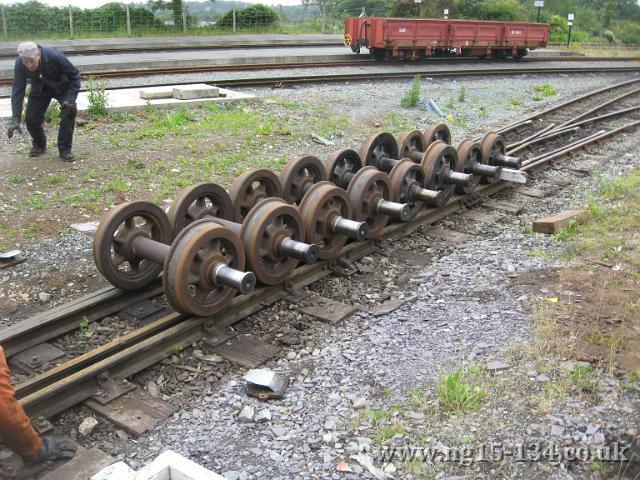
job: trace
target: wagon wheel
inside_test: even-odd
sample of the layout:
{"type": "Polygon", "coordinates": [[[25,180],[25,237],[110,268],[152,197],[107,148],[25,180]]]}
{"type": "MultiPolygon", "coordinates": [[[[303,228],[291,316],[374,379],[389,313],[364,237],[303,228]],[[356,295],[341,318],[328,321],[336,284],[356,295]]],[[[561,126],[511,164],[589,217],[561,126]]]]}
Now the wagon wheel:
{"type": "Polygon", "coordinates": [[[499,155],[504,155],[506,151],[506,145],[503,137],[494,132],[488,132],[481,142],[481,146],[483,154],[483,163],[494,166],[498,165],[496,158],[499,155]]]}
{"type": "Polygon", "coordinates": [[[321,160],[314,156],[308,155],[290,160],[283,169],[280,175],[280,180],[283,188],[284,198],[288,203],[299,204],[306,192],[311,188],[313,184],[326,180],[327,176],[324,166],[321,160]]]}
{"type": "Polygon", "coordinates": [[[455,171],[457,163],[457,153],[455,149],[442,141],[437,141],[429,146],[423,157],[422,165],[425,175],[425,188],[432,190],[443,191],[442,203],[446,203],[453,194],[456,186],[445,181],[445,176],[448,171],[455,171]]]}
{"type": "Polygon", "coordinates": [[[287,237],[297,241],[303,242],[305,238],[304,225],[300,214],[297,208],[277,198],[266,198],[256,204],[248,215],[251,221],[243,223],[240,234],[244,246],[248,268],[255,273],[258,280],[262,283],[272,285],[282,282],[288,277],[298,263],[297,259],[285,256],[280,253],[279,244],[287,237]]]}
{"type": "Polygon", "coordinates": [[[173,227],[174,235],[176,235],[188,225],[195,221],[203,218],[212,217],[233,221],[234,213],[234,208],[230,196],[224,188],[216,184],[210,183],[201,183],[189,188],[184,189],[179,192],[168,210],[167,215],[173,227]]]}
{"type": "Polygon", "coordinates": [[[314,185],[305,195],[300,205],[300,212],[302,216],[305,229],[306,242],[320,245],[319,259],[335,259],[349,238],[345,235],[336,234],[331,231],[331,222],[336,216],[351,219],[353,215],[353,210],[350,198],[346,191],[327,181],[323,181],[314,185]]]}
{"type": "Polygon", "coordinates": [[[409,204],[410,212],[409,218],[414,218],[417,213],[423,208],[423,201],[412,197],[411,193],[412,189],[423,187],[425,178],[424,171],[421,166],[407,159],[403,159],[394,166],[389,175],[393,202],[409,204]]]}
{"type": "Polygon", "coordinates": [[[458,194],[470,194],[476,189],[482,177],[479,175],[475,175],[472,169],[473,164],[482,164],[482,149],[479,143],[466,139],[461,142],[457,147],[457,151],[458,161],[456,169],[457,171],[465,173],[474,174],[473,180],[465,186],[461,185],[456,185],[455,192],[458,194]]]}
{"type": "Polygon", "coordinates": [[[162,266],[136,255],[133,246],[133,241],[138,237],[143,236],[161,243],[170,244],[173,237],[173,230],[167,217],[160,207],[152,203],[143,201],[137,201],[120,204],[103,214],[95,234],[93,244],[93,255],[98,270],[111,284],[123,290],[132,291],[137,290],[151,283],[162,270],[162,266]]]}
{"type": "Polygon", "coordinates": [[[447,125],[443,124],[435,124],[429,126],[425,129],[424,136],[427,147],[434,142],[439,140],[444,142],[449,145],[451,145],[451,134],[449,129],[447,125]]]}
{"type": "Polygon", "coordinates": [[[400,158],[407,158],[417,163],[420,163],[423,153],[427,147],[427,143],[422,132],[418,130],[414,130],[409,132],[404,132],[399,135],[397,141],[400,158]]]}
{"type": "Polygon", "coordinates": [[[215,284],[211,274],[218,265],[224,265],[242,271],[245,267],[245,258],[243,245],[239,237],[227,228],[208,220],[200,220],[181,231],[172,246],[166,259],[163,274],[163,282],[165,294],[170,305],[177,311],[200,316],[212,315],[227,307],[237,292],[234,288],[215,284]]]}
{"type": "Polygon", "coordinates": [[[337,186],[346,190],[352,178],[363,166],[361,158],[355,150],[349,149],[345,149],[333,153],[323,162],[326,170],[328,180],[337,186]]]}
{"type": "Polygon", "coordinates": [[[382,132],[384,133],[374,134],[368,137],[362,145],[359,152],[360,157],[366,166],[373,166],[379,170],[389,172],[395,162],[389,162],[384,160],[390,159],[394,161],[398,159],[398,146],[394,137],[390,133],[382,132]]]}
{"type": "Polygon", "coordinates": [[[260,201],[265,198],[276,197],[282,198],[283,194],[283,189],[279,179],[272,171],[265,168],[261,168],[245,172],[236,179],[230,189],[229,192],[234,208],[234,221],[241,223],[247,215],[250,210],[260,201]]]}
{"type": "Polygon", "coordinates": [[[369,166],[361,169],[354,175],[348,187],[347,192],[351,199],[354,210],[354,219],[360,221],[366,221],[368,228],[368,237],[373,238],[381,234],[389,220],[389,215],[379,215],[377,212],[377,205],[380,200],[389,200],[391,197],[391,190],[388,176],[373,167],[369,166]]]}

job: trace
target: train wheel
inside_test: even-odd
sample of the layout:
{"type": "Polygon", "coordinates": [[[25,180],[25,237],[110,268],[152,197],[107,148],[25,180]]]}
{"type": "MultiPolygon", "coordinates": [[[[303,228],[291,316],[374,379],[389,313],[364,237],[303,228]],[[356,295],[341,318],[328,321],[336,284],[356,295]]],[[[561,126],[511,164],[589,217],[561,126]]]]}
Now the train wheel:
{"type": "Polygon", "coordinates": [[[290,160],[284,167],[280,174],[280,178],[284,193],[284,199],[288,202],[294,204],[299,204],[305,194],[313,184],[326,180],[327,176],[324,166],[321,160],[314,156],[306,155],[290,160]]]}
{"type": "MultiPolygon", "coordinates": [[[[463,140],[457,147],[458,158],[457,171],[465,173],[473,174],[470,167],[476,163],[482,163],[483,156],[480,144],[471,140],[463,140]]],[[[482,177],[478,175],[474,175],[472,182],[466,185],[456,185],[455,191],[459,194],[470,194],[475,190],[482,177]]]]}
{"type": "Polygon", "coordinates": [[[212,217],[233,221],[234,215],[234,208],[231,199],[225,189],[216,184],[210,183],[202,183],[192,187],[181,190],[176,197],[168,210],[167,214],[176,235],[186,227],[195,221],[203,218],[212,217]]]}
{"type": "Polygon", "coordinates": [[[391,200],[391,188],[389,178],[386,174],[370,166],[361,169],[355,174],[348,187],[347,192],[351,199],[354,210],[354,219],[358,221],[367,221],[368,233],[369,238],[374,238],[382,233],[389,220],[389,215],[381,215],[377,213],[377,206],[380,200],[391,200]]]}
{"type": "Polygon", "coordinates": [[[424,155],[422,163],[425,175],[425,188],[432,190],[442,191],[442,202],[444,205],[453,194],[456,186],[446,181],[446,174],[450,171],[456,171],[457,161],[457,152],[452,146],[448,145],[442,141],[437,141],[430,145],[424,155]]]}
{"type": "Polygon", "coordinates": [[[275,197],[283,198],[283,188],[277,175],[269,169],[263,168],[248,171],[238,177],[234,182],[229,191],[230,196],[234,207],[234,221],[240,223],[242,222],[249,212],[257,203],[266,198],[275,197]]]}
{"type": "Polygon", "coordinates": [[[443,124],[434,124],[427,127],[424,132],[424,138],[426,143],[426,147],[439,140],[451,146],[452,135],[447,125],[443,124]]]}
{"type": "Polygon", "coordinates": [[[346,190],[352,177],[363,167],[362,159],[355,150],[349,149],[345,149],[333,153],[323,162],[324,164],[328,179],[330,181],[337,186],[346,190]]]}

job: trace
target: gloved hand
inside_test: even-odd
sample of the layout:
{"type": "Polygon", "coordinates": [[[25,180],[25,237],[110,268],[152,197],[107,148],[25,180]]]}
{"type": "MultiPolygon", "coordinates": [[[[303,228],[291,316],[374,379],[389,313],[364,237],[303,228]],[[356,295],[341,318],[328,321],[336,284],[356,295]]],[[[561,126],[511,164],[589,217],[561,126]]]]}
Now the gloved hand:
{"type": "Polygon", "coordinates": [[[10,121],[9,125],[7,129],[7,134],[8,138],[12,138],[14,134],[16,131],[20,133],[22,133],[22,129],[20,125],[20,120],[16,117],[12,117],[10,121]]]}
{"type": "Polygon", "coordinates": [[[35,461],[37,463],[42,463],[50,460],[65,459],[69,459],[73,457],[77,447],[70,439],[58,437],[43,437],[41,446],[35,461]]]}
{"type": "Polygon", "coordinates": [[[64,100],[62,103],[61,107],[64,109],[67,109],[72,112],[75,113],[77,112],[77,106],[75,102],[71,102],[67,100],[64,100]]]}

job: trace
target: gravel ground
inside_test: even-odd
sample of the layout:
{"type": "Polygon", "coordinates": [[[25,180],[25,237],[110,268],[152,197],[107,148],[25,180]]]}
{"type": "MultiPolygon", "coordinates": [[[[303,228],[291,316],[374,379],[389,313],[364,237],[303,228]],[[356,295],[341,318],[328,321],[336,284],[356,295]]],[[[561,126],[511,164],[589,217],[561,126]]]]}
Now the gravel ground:
{"type": "MultiPolygon", "coordinates": [[[[80,407],[55,419],[56,431],[76,437],[85,446],[97,446],[137,468],[166,448],[172,448],[230,478],[371,478],[366,467],[352,456],[386,444],[459,446],[491,441],[509,444],[528,438],[591,445],[636,437],[639,413],[637,389],[623,389],[620,380],[601,371],[597,375],[604,388],[593,400],[575,396],[560,399],[547,414],[534,414],[521,401],[523,390],[537,392],[564,367],[558,362],[542,373],[536,365],[513,362],[510,353],[514,346],[529,339],[530,303],[553,292],[514,285],[510,275],[556,268],[555,261],[525,254],[539,248],[552,254],[562,248],[547,237],[522,234],[522,227],[539,217],[582,204],[594,188],[594,178],[576,173],[595,168],[607,175],[619,175],[639,164],[636,156],[640,135],[636,131],[566,163],[568,168],[547,171],[533,185],[556,193],[540,201],[509,192],[500,196],[527,205],[521,216],[493,212],[498,218],[492,223],[474,222],[458,215],[441,221],[438,225],[471,235],[457,244],[433,239],[425,228],[393,247],[418,253],[410,263],[397,255],[373,255],[360,263],[363,274],[350,279],[331,277],[311,286],[312,291],[343,302],[366,307],[338,325],[327,325],[300,312],[298,306],[281,303],[268,307],[237,327],[272,340],[294,336],[300,344],[285,347],[282,356],[266,365],[292,377],[285,399],[263,404],[244,395],[241,369],[224,361],[208,366],[200,359],[207,347],[194,345],[180,354],[185,365],[201,366],[206,375],[192,375],[167,361],[135,377],[136,382],[180,407],[179,413],[136,441],[102,421],[90,436],[78,438],[77,426],[88,411],[80,407]],[[462,364],[506,361],[510,366],[490,377],[489,401],[477,412],[456,416],[424,413],[408,400],[410,387],[424,390],[429,405],[437,376],[462,364]],[[406,424],[403,431],[380,442],[380,427],[365,412],[388,410],[399,404],[406,424]],[[367,309],[386,298],[416,297],[391,314],[375,317],[367,309]],[[240,422],[237,417],[246,406],[262,413],[260,421],[240,422]],[[352,473],[339,473],[337,467],[344,459],[352,473]],[[555,186],[567,182],[571,184],[557,191],[555,186]]],[[[628,79],[631,75],[582,75],[571,76],[423,82],[422,95],[443,105],[453,98],[453,136],[456,141],[515,121],[526,114],[593,89],[628,79]],[[549,81],[559,92],[538,102],[529,102],[535,85],[549,81]],[[511,98],[524,99],[524,105],[512,105],[511,98]],[[461,87],[465,88],[466,102],[459,102],[461,87]]],[[[66,233],[29,246],[29,262],[0,273],[0,316],[5,325],[104,284],[91,263],[91,235],[66,233]]],[[[409,82],[385,82],[251,90],[258,95],[268,97],[264,109],[280,108],[271,100],[318,102],[331,115],[369,118],[374,125],[385,112],[395,111],[417,129],[438,119],[422,110],[400,110],[397,106],[409,82]]],[[[582,478],[595,473],[582,463],[506,462],[462,467],[456,464],[416,466],[405,462],[375,463],[396,478],[449,478],[452,474],[487,478],[582,478]]],[[[359,147],[362,137],[335,137],[336,146],[309,144],[276,146],[289,155],[307,150],[322,157],[339,147],[359,147]]]]}

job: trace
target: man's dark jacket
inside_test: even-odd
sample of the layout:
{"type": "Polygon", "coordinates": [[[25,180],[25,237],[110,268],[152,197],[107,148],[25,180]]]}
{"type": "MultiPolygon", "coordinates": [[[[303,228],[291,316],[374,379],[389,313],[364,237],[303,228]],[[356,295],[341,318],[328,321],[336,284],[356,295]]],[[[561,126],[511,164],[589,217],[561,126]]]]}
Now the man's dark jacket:
{"type": "Polygon", "coordinates": [[[27,80],[30,80],[32,93],[49,95],[53,98],[58,99],[62,102],[66,100],[71,103],[75,103],[80,87],[80,72],[60,51],[52,47],[38,45],[41,52],[41,59],[37,70],[33,72],[27,69],[23,64],[20,58],[16,58],[11,100],[12,104],[12,116],[21,119],[23,103],[27,80]]]}

